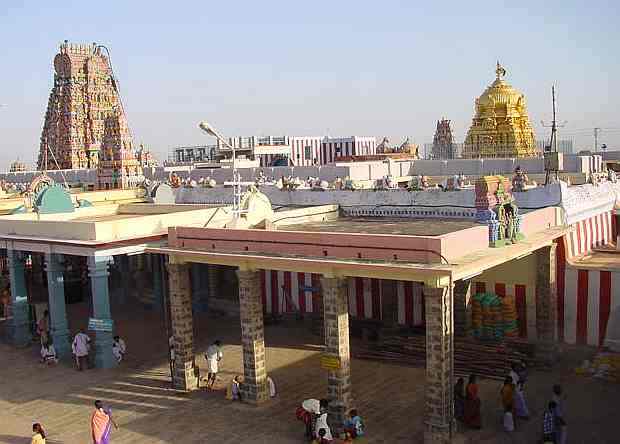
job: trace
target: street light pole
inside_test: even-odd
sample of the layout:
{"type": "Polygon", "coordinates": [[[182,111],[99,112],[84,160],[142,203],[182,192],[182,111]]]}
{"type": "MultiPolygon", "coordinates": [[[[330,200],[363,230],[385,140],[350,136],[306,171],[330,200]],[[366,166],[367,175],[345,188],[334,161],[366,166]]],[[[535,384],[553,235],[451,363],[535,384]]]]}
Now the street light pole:
{"type": "Polygon", "coordinates": [[[232,165],[233,187],[233,218],[238,220],[240,213],[241,187],[241,179],[236,167],[236,151],[234,146],[228,143],[220,133],[206,121],[201,121],[198,126],[201,130],[214,137],[222,144],[231,150],[232,154],[232,165]]]}

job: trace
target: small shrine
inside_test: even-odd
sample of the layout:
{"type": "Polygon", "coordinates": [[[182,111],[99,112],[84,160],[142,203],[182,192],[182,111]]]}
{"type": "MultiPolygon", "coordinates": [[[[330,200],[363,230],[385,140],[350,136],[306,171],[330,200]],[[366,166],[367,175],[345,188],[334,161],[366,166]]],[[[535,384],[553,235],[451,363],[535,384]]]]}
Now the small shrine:
{"type": "Polygon", "coordinates": [[[483,176],[476,181],[475,186],[475,192],[476,220],[478,223],[487,224],[489,228],[489,247],[499,247],[510,244],[516,243],[524,238],[521,229],[522,216],[520,215],[512,193],[512,188],[509,179],[502,176],[483,176]]]}

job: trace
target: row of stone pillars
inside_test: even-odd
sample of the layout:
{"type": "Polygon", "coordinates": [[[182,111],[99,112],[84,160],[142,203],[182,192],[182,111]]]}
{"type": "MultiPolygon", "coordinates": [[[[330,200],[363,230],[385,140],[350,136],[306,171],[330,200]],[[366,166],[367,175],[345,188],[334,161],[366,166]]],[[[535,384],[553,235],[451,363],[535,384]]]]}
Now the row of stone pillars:
{"type": "MultiPolygon", "coordinates": [[[[326,355],[336,358],[340,364],[338,369],[328,371],[328,393],[331,417],[335,430],[339,429],[351,404],[349,338],[346,279],[322,277],[321,283],[323,288],[326,355]]],[[[258,271],[252,270],[238,269],[240,315],[243,355],[244,383],[242,387],[244,399],[251,403],[261,403],[269,399],[268,392],[264,337],[263,309],[261,298],[260,275],[258,271]]],[[[195,389],[198,383],[194,371],[194,360],[192,306],[190,286],[190,268],[188,264],[171,262],[169,268],[171,323],[175,353],[173,377],[175,388],[186,391],[195,389]]]]}
{"type": "MultiPolygon", "coordinates": [[[[109,286],[108,279],[109,273],[108,269],[111,258],[107,256],[100,257],[92,256],[87,258],[90,281],[92,300],[92,318],[109,327],[105,331],[95,330],[94,365],[98,368],[109,368],[117,365],[112,353],[113,333],[113,323],[110,307],[109,286]]],[[[56,254],[45,254],[44,260],[47,277],[49,322],[50,333],[58,358],[67,359],[72,357],[71,340],[67,317],[64,286],[64,274],[65,268],[62,255],[56,254]]],[[[8,258],[11,287],[12,318],[10,328],[10,336],[14,346],[27,346],[32,343],[32,333],[29,320],[29,306],[25,278],[25,267],[26,253],[9,249],[7,253],[8,258]]]]}

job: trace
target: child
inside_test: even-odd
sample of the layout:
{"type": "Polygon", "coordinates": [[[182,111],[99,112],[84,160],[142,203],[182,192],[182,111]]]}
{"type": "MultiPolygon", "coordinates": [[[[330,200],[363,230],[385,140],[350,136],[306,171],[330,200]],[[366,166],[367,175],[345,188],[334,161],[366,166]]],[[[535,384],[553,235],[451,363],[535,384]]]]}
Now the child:
{"type": "Polygon", "coordinates": [[[318,437],[312,441],[312,444],[327,444],[331,443],[331,440],[327,439],[326,436],[327,432],[326,429],[322,428],[318,430],[318,437]]]}
{"type": "Polygon", "coordinates": [[[40,353],[41,355],[41,362],[48,365],[52,365],[58,363],[57,355],[56,354],[55,349],[52,343],[51,336],[48,336],[47,341],[42,345],[40,353]]]}
{"type": "Polygon", "coordinates": [[[344,426],[346,434],[347,432],[354,439],[360,437],[364,435],[364,425],[362,419],[358,414],[357,409],[352,409],[349,413],[349,419],[346,420],[344,426]]]}
{"type": "Polygon", "coordinates": [[[234,376],[230,383],[230,384],[227,388],[226,399],[233,400],[241,400],[240,380],[240,376],[234,376]]]}
{"type": "Polygon", "coordinates": [[[514,430],[514,420],[512,412],[512,407],[513,406],[509,405],[505,407],[505,410],[503,420],[503,424],[505,432],[513,432],[514,430]]]}

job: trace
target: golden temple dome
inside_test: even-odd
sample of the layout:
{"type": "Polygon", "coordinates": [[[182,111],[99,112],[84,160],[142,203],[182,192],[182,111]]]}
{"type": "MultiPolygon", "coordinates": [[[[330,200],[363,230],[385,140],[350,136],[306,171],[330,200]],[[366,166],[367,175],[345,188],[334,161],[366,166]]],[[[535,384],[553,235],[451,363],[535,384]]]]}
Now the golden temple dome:
{"type": "Polygon", "coordinates": [[[462,157],[469,158],[490,158],[532,157],[537,155],[533,129],[528,118],[525,95],[510,86],[504,79],[507,71],[497,62],[496,79],[475,102],[475,114],[466,138],[462,157]]]}

